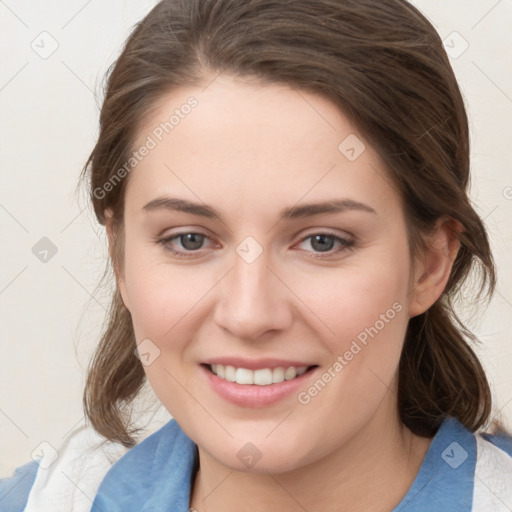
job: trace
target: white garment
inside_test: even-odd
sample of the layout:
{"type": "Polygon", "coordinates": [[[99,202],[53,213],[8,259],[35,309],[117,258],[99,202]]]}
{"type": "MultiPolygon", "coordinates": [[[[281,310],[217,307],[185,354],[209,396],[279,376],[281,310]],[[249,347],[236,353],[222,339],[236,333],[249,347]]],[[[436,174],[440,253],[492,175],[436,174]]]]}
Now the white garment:
{"type": "Polygon", "coordinates": [[[99,485],[108,470],[128,449],[119,443],[113,443],[106,440],[94,431],[92,427],[82,426],[73,430],[66,438],[63,444],[59,449],[59,455],[56,461],[46,469],[42,469],[51,463],[52,454],[46,454],[39,462],[39,468],[25,508],[23,512],[89,512],[99,485]]]}
{"type": "Polygon", "coordinates": [[[477,446],[477,461],[475,470],[473,504],[473,512],[512,512],[512,457],[508,456],[505,452],[480,436],[476,436],[477,446]]]}

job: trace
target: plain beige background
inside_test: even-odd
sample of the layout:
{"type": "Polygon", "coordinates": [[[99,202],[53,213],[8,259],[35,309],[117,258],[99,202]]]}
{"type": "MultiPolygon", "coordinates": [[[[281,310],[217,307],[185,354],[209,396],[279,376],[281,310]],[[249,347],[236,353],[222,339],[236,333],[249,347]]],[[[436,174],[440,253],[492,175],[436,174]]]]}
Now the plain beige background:
{"type": "MultiPolygon", "coordinates": [[[[83,422],[81,397],[87,363],[100,333],[104,315],[109,303],[108,289],[97,289],[107,253],[103,229],[98,226],[84,197],[74,194],[78,176],[96,137],[103,74],[117,55],[133,24],[145,15],[156,2],[147,0],[51,0],[43,2],[24,0],[0,0],[0,156],[0,229],[1,234],[0,297],[1,346],[0,369],[0,477],[8,476],[15,467],[31,460],[31,454],[43,440],[58,448],[67,432],[83,422]],[[39,260],[33,252],[34,246],[48,251],[46,262],[39,260]]],[[[473,184],[472,197],[490,232],[499,272],[498,292],[487,310],[466,306],[463,314],[483,342],[480,351],[496,396],[496,411],[512,427],[512,141],[512,68],[510,61],[512,38],[509,29],[512,18],[512,3],[507,0],[415,0],[415,4],[431,19],[444,39],[466,100],[471,123],[473,184]]],[[[157,425],[168,419],[165,411],[154,403],[147,414],[157,413],[153,423],[157,425]]]]}

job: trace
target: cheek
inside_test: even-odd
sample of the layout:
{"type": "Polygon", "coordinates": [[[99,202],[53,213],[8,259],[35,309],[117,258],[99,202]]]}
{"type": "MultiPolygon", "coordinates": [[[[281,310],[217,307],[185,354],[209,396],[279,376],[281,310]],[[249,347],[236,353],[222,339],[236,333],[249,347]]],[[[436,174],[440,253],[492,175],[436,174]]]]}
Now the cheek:
{"type": "MultiPolygon", "coordinates": [[[[409,259],[407,246],[399,241],[366,253],[366,258],[355,258],[342,267],[321,274],[301,277],[298,293],[307,298],[310,309],[317,314],[322,323],[317,332],[322,333],[320,340],[329,355],[325,362],[325,380],[332,382],[317,403],[337,403],[345,410],[358,411],[362,417],[377,407],[389,390],[393,388],[408,322],[409,259]]],[[[305,389],[304,403],[315,398],[317,391],[305,389]]],[[[323,389],[321,384],[317,387],[323,389]]]]}
{"type": "Polygon", "coordinates": [[[127,237],[125,256],[125,292],[127,301],[132,317],[137,341],[146,338],[161,340],[170,336],[177,325],[192,312],[211,287],[207,272],[189,267],[169,264],[160,256],[155,259],[155,252],[153,248],[131,242],[136,236],[127,237]]]}
{"type": "Polygon", "coordinates": [[[141,344],[151,358],[143,367],[148,381],[155,393],[166,408],[173,416],[182,417],[179,413],[194,416],[193,404],[186,390],[194,388],[193,369],[196,363],[190,355],[197,326],[200,322],[199,317],[203,318],[205,298],[212,284],[204,273],[193,272],[185,268],[156,263],[140,253],[138,259],[133,252],[126,262],[126,289],[130,303],[132,320],[137,344],[141,344]]]}
{"type": "Polygon", "coordinates": [[[144,343],[149,352],[155,355],[149,364],[144,364],[144,370],[151,386],[165,407],[174,415],[182,411],[189,411],[191,406],[190,398],[185,389],[193,389],[195,367],[197,363],[194,353],[200,326],[208,322],[209,307],[211,309],[210,294],[216,283],[215,272],[210,269],[202,269],[158,263],[141,254],[139,259],[135,258],[132,252],[132,259],[127,258],[126,275],[126,289],[131,305],[131,315],[137,344],[144,343]]]}
{"type": "Polygon", "coordinates": [[[180,285],[179,280],[171,279],[164,273],[153,272],[148,268],[131,279],[127,277],[126,286],[130,301],[132,318],[138,339],[141,336],[162,339],[169,336],[181,319],[186,317],[192,310],[201,297],[201,291],[197,286],[192,285],[183,289],[180,285]]]}
{"type": "Polygon", "coordinates": [[[407,262],[391,264],[392,258],[381,258],[364,263],[359,260],[357,264],[334,270],[330,269],[322,275],[318,273],[314,276],[302,276],[297,282],[297,293],[307,298],[307,305],[318,317],[324,325],[325,337],[336,351],[347,350],[352,340],[359,339],[363,344],[367,337],[377,329],[379,334],[385,331],[391,335],[403,331],[407,321],[406,314],[398,314],[407,311],[408,282],[407,262]]]}
{"type": "MultiPolygon", "coordinates": [[[[384,403],[393,408],[397,382],[396,377],[408,321],[406,302],[407,294],[407,281],[400,272],[385,271],[377,266],[369,266],[364,273],[352,272],[340,276],[340,285],[333,281],[329,288],[317,282],[318,287],[310,296],[312,301],[308,303],[313,311],[323,311],[322,321],[330,329],[322,328],[320,340],[329,355],[323,362],[320,377],[299,392],[298,400],[303,408],[304,418],[326,415],[330,416],[322,428],[326,438],[338,441],[342,432],[353,432],[361,428],[384,403]]],[[[306,418],[305,422],[314,432],[317,425],[306,418]]]]}

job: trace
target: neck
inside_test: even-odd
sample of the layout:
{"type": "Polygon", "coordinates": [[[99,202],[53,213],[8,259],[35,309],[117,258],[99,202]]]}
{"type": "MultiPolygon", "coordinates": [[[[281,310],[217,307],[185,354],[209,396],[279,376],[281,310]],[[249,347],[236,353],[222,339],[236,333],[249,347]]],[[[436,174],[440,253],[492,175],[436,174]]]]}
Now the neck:
{"type": "Polygon", "coordinates": [[[198,512],[225,512],[266,511],[295,512],[299,510],[330,512],[351,512],[356,511],[375,512],[390,511],[401,501],[414,481],[432,439],[416,436],[402,424],[395,413],[392,418],[377,414],[348,443],[319,461],[286,473],[279,474],[238,472],[224,466],[199,448],[200,469],[196,475],[191,496],[191,507],[198,512]]]}

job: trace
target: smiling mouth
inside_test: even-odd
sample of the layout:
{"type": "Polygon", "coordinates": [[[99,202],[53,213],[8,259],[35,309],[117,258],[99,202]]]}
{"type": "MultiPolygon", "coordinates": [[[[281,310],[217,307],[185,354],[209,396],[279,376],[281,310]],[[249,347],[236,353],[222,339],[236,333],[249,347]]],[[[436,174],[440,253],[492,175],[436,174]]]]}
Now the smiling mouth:
{"type": "Polygon", "coordinates": [[[205,364],[204,366],[212,373],[223,380],[243,385],[267,386],[295,379],[316,368],[318,365],[296,367],[294,366],[287,367],[263,368],[255,370],[227,365],[215,364],[205,364]]]}

